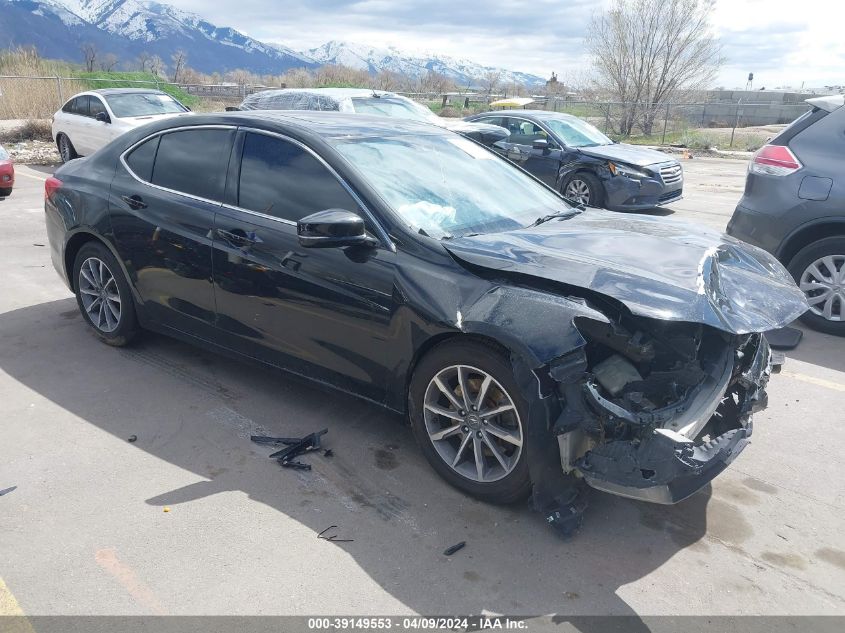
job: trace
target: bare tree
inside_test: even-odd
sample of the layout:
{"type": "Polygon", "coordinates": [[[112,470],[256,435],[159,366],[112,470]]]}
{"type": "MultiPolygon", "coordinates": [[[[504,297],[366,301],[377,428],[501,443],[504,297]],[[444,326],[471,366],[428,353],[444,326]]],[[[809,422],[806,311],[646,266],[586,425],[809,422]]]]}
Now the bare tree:
{"type": "Polygon", "coordinates": [[[171,57],[173,64],[173,83],[178,83],[181,73],[187,62],[187,53],[183,50],[179,48],[171,57]]]}
{"type": "Polygon", "coordinates": [[[84,43],[80,49],[83,54],[85,70],[93,73],[97,57],[97,50],[94,44],[90,43],[84,43]]]}
{"type": "Polygon", "coordinates": [[[119,61],[118,57],[114,53],[109,53],[102,57],[99,63],[100,69],[107,72],[111,72],[117,65],[119,61]]]}
{"type": "Polygon", "coordinates": [[[164,61],[158,56],[154,55],[147,61],[149,71],[157,77],[160,77],[164,73],[165,67],[164,61]]]}
{"type": "Polygon", "coordinates": [[[661,4],[646,0],[616,0],[610,9],[593,18],[587,35],[586,44],[592,58],[597,89],[611,98],[624,104],[618,119],[618,133],[628,136],[638,124],[645,134],[651,133],[656,113],[661,107],[686,91],[699,88],[711,81],[723,62],[720,43],[711,33],[710,21],[714,0],[667,0],[661,4]]]}
{"type": "Polygon", "coordinates": [[[394,71],[382,69],[375,76],[372,81],[372,87],[379,90],[392,91],[400,90],[402,86],[402,76],[394,71]]]}
{"type": "Polygon", "coordinates": [[[147,72],[152,57],[150,53],[146,51],[142,51],[138,56],[137,61],[139,68],[141,72],[147,72]]]}
{"type": "Polygon", "coordinates": [[[488,98],[496,91],[499,86],[501,78],[501,71],[493,70],[491,69],[484,73],[478,80],[483,92],[488,98]]]}

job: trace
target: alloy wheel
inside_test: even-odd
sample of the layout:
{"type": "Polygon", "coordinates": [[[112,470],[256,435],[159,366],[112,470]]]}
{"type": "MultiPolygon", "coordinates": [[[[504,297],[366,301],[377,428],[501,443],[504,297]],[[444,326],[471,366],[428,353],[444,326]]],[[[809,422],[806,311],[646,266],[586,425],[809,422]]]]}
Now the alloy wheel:
{"type": "Polygon", "coordinates": [[[799,286],[808,301],[811,312],[828,320],[837,322],[845,321],[845,255],[828,255],[818,259],[809,265],[801,275],[799,286]]]}
{"type": "Polygon", "coordinates": [[[106,264],[98,258],[90,257],[83,262],[79,272],[79,288],[82,304],[92,324],[101,331],[107,333],[113,332],[120,325],[121,309],[121,301],[117,283],[114,276],[106,264]]]}
{"type": "Polygon", "coordinates": [[[564,196],[569,199],[582,204],[589,204],[591,196],[588,183],[580,179],[573,179],[565,186],[564,196]]]}
{"type": "Polygon", "coordinates": [[[511,473],[519,461],[523,444],[523,430],[519,414],[512,398],[495,378],[483,371],[467,365],[453,365],[442,370],[432,378],[427,387],[424,398],[424,419],[426,431],[438,454],[453,471],[473,481],[487,483],[499,480],[511,473]]]}

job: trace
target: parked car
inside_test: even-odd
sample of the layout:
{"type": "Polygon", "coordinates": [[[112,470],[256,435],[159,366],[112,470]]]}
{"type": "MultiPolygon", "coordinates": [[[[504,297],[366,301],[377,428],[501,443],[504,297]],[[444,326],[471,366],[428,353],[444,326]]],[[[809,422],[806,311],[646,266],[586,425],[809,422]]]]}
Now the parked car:
{"type": "Polygon", "coordinates": [[[7,151],[0,144],[0,198],[10,196],[14,186],[15,173],[13,161],[7,151]]]}
{"type": "Polygon", "coordinates": [[[488,112],[467,117],[467,121],[493,124],[510,130],[509,138],[495,144],[498,151],[546,184],[558,190],[568,199],[576,203],[620,211],[643,210],[671,203],[683,198],[683,169],[678,161],[661,152],[642,147],[614,142],[591,124],[576,117],[562,113],[532,110],[488,112]]]}
{"type": "Polygon", "coordinates": [[[89,91],[78,94],[67,101],[60,110],[55,113],[52,120],[52,135],[57,145],[62,161],[67,162],[77,157],[91,154],[127,131],[155,120],[189,114],[190,110],[174,98],[163,91],[128,88],[113,88],[89,91]]]}
{"type": "Polygon", "coordinates": [[[446,128],[486,145],[490,145],[507,138],[509,132],[498,126],[448,119],[436,115],[428,108],[406,97],[390,92],[369,89],[347,88],[320,88],[316,89],[284,89],[260,91],[246,97],[239,107],[228,109],[245,111],[254,110],[310,110],[351,112],[420,121],[446,128]]]}
{"type": "Polygon", "coordinates": [[[786,266],[806,296],[810,309],[801,319],[812,328],[832,334],[845,335],[845,173],[845,106],[845,95],[807,99],[813,107],[755,153],[749,165],[744,193],[728,225],[728,234],[765,249],[786,266]]]}
{"type": "Polygon", "coordinates": [[[579,211],[496,153],[447,130],[412,121],[343,113],[266,111],[207,115],[157,122],[129,132],[90,158],[65,164],[45,184],[46,219],[53,265],[74,293],[87,326],[107,345],[127,345],[144,327],[300,374],[407,415],[423,452],[436,471],[457,488],[489,502],[512,502],[529,494],[550,523],[568,534],[581,522],[581,480],[602,491],[659,503],[675,503],[700,489],[741,452],[751,435],[751,413],[765,406],[771,356],[763,332],[786,324],[807,309],[804,297],[780,264],[770,254],[702,227],[645,216],[625,218],[602,210],[579,211]]]}

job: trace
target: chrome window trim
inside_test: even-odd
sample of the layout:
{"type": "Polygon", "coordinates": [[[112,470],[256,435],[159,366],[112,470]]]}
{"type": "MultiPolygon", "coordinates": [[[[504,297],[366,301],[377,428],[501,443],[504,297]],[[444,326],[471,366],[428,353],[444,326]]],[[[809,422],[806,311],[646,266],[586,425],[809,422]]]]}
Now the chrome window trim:
{"type": "MultiPolygon", "coordinates": [[[[352,188],[337,172],[334,168],[312,149],[300,141],[280,133],[246,126],[239,126],[240,131],[260,134],[276,138],[296,145],[311,155],[336,179],[353,200],[366,215],[375,228],[382,243],[392,252],[396,252],[396,246],[375,216],[352,188]]],[[[271,219],[296,226],[296,222],[256,212],[233,205],[223,204],[225,208],[244,212],[271,219]]]]}
{"type": "Polygon", "coordinates": [[[191,194],[167,188],[142,179],[136,174],[132,170],[126,161],[126,156],[139,146],[153,138],[173,132],[204,129],[212,129],[237,130],[237,126],[232,125],[210,124],[205,125],[187,126],[182,126],[159,131],[148,136],[133,144],[120,155],[120,161],[124,168],[134,179],[143,184],[158,190],[217,206],[223,206],[223,201],[218,201],[205,198],[191,194]]]}

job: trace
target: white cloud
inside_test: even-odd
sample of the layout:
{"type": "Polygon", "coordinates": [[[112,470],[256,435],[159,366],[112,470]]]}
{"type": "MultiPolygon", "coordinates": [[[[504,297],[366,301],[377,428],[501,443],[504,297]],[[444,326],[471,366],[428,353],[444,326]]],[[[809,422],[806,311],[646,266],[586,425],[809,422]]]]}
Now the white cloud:
{"type": "MultiPolygon", "coordinates": [[[[562,78],[583,72],[589,64],[583,53],[583,37],[591,16],[609,4],[611,0],[488,0],[484,3],[432,0],[422,3],[412,0],[287,0],[281,4],[266,0],[237,0],[235,11],[230,3],[210,3],[206,0],[168,0],[173,5],[199,14],[220,26],[231,26],[261,40],[282,44],[298,50],[310,49],[330,40],[345,40],[382,48],[393,46],[405,52],[431,52],[544,76],[556,71],[562,78]]],[[[801,86],[813,87],[845,83],[845,41],[841,26],[845,13],[843,0],[815,0],[805,6],[796,6],[794,0],[716,0],[714,19],[715,33],[721,37],[728,61],[716,82],[727,87],[744,86],[748,72],[755,72],[754,87],[801,86]]]]}

